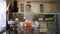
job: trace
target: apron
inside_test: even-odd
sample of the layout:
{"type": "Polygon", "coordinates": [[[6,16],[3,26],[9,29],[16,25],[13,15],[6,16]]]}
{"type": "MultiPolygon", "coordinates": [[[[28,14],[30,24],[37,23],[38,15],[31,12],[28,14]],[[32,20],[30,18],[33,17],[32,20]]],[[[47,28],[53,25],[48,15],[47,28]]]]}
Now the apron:
{"type": "Polygon", "coordinates": [[[34,20],[30,19],[32,16],[32,11],[28,11],[30,12],[25,12],[25,16],[27,17],[25,20],[25,22],[29,22],[28,21],[32,22],[34,20]]]}

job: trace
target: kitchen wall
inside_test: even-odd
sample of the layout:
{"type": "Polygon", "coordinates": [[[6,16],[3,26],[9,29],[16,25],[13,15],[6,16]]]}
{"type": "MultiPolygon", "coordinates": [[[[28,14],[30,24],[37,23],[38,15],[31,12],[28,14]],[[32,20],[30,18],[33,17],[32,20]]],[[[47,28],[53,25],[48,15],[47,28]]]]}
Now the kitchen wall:
{"type": "Polygon", "coordinates": [[[56,11],[55,7],[56,9],[56,4],[54,3],[44,3],[44,13],[52,13],[56,12],[55,9],[56,11]]]}
{"type": "Polygon", "coordinates": [[[56,13],[60,13],[60,2],[57,2],[56,5],[56,13]]]}
{"type": "MultiPolygon", "coordinates": [[[[46,3],[34,2],[29,3],[31,4],[31,9],[34,13],[38,14],[42,12],[40,12],[41,7],[40,9],[40,4],[43,4],[44,5],[43,9],[43,13],[52,13],[56,12],[56,4],[54,3],[46,3]]],[[[18,3],[19,13],[20,11],[20,2],[18,2],[18,3]]],[[[23,3],[25,8],[26,8],[25,5],[25,4],[26,3],[22,2],[23,3]]]]}
{"type": "Polygon", "coordinates": [[[34,12],[34,13],[38,14],[36,13],[41,13],[40,11],[41,7],[40,9],[40,4],[43,4],[44,5],[43,10],[44,12],[43,13],[52,13],[56,12],[56,4],[54,3],[43,3],[31,2],[32,9],[34,12]]]}
{"type": "Polygon", "coordinates": [[[40,12],[40,3],[32,2],[31,5],[31,9],[34,13],[39,14],[40,12]]]}

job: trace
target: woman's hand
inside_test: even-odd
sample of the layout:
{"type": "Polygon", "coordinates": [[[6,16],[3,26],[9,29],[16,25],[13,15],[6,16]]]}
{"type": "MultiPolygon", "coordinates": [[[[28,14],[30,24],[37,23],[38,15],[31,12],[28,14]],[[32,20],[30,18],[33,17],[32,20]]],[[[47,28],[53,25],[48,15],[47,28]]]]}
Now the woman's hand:
{"type": "Polygon", "coordinates": [[[23,17],[25,19],[28,17],[23,17]]]}

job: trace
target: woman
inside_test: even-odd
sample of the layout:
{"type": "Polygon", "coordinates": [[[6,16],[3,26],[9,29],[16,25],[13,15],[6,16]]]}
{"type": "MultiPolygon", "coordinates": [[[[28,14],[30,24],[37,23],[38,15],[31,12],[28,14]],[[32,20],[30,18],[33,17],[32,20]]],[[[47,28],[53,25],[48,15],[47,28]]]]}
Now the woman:
{"type": "Polygon", "coordinates": [[[25,22],[30,21],[32,22],[34,18],[34,14],[31,10],[31,5],[28,4],[26,7],[26,11],[24,12],[24,16],[25,22]]]}
{"type": "Polygon", "coordinates": [[[29,30],[29,31],[25,32],[27,34],[27,32],[28,32],[28,34],[33,34],[31,30],[32,29],[31,24],[33,22],[33,19],[34,19],[34,13],[31,11],[31,5],[28,4],[26,7],[26,11],[24,12],[24,19],[25,19],[26,28],[25,26],[26,30],[29,30]],[[29,33],[30,32],[30,33],[29,33]]]}

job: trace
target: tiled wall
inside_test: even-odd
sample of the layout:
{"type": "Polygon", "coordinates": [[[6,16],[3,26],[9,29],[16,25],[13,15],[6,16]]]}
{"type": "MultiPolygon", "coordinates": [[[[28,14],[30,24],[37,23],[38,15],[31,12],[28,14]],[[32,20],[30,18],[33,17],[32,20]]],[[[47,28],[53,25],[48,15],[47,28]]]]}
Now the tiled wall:
{"type": "MultiPolygon", "coordinates": [[[[34,2],[29,3],[31,4],[31,9],[34,13],[38,14],[42,12],[40,12],[41,7],[40,9],[40,4],[43,4],[44,5],[43,9],[43,13],[52,13],[56,12],[56,4],[54,3],[46,3],[34,2]]],[[[20,2],[18,2],[18,3],[19,13],[20,11],[20,2]]],[[[25,6],[27,5],[24,5],[25,8],[27,8],[25,6]]],[[[26,4],[24,2],[21,3],[26,4]]],[[[24,10],[25,10],[25,9],[24,9],[24,10]]]]}

